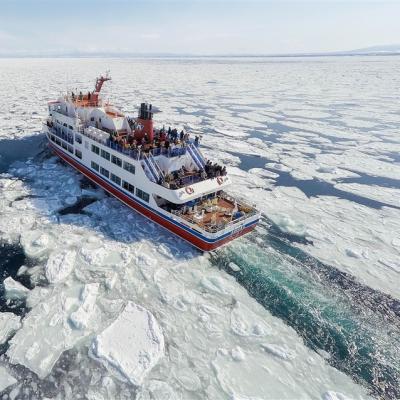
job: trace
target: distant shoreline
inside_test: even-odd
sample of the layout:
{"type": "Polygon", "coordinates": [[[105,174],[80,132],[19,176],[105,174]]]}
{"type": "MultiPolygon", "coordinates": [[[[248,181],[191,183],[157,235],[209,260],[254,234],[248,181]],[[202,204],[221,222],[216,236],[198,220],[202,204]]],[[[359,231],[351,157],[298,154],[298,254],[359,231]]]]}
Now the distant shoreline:
{"type": "Polygon", "coordinates": [[[239,58],[237,59],[246,58],[306,58],[329,57],[343,57],[366,56],[400,56],[400,52],[370,52],[366,53],[360,52],[338,52],[336,53],[305,53],[283,54],[220,54],[208,55],[186,54],[146,54],[124,53],[77,53],[55,54],[0,54],[0,59],[13,59],[36,58],[94,58],[125,58],[148,59],[186,59],[201,58],[205,59],[210,58],[239,58]]]}

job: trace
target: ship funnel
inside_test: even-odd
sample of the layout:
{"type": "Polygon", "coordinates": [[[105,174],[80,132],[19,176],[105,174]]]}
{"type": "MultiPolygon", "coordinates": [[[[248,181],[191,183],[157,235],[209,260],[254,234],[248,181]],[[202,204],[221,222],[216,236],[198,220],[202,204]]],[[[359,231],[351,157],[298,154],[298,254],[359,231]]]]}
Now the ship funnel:
{"type": "Polygon", "coordinates": [[[146,136],[151,142],[154,138],[153,125],[153,116],[152,105],[147,103],[141,103],[137,120],[137,126],[135,130],[135,138],[139,140],[146,136]]]}

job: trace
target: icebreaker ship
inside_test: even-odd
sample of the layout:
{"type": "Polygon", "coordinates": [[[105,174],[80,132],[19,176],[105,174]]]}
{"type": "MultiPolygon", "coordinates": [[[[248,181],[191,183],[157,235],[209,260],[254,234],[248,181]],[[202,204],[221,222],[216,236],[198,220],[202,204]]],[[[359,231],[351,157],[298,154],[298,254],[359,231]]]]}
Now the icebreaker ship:
{"type": "Polygon", "coordinates": [[[153,123],[153,109],[151,104],[142,103],[137,117],[126,115],[112,105],[102,100],[100,94],[103,84],[112,78],[107,74],[97,78],[94,91],[76,93],[72,92],[48,103],[49,116],[44,123],[43,128],[53,152],[96,184],[131,208],[203,251],[210,251],[253,230],[260,218],[260,214],[253,205],[229,195],[226,191],[231,182],[225,167],[205,159],[200,150],[200,137],[191,138],[188,133],[169,128],[154,128],[153,123]]]}

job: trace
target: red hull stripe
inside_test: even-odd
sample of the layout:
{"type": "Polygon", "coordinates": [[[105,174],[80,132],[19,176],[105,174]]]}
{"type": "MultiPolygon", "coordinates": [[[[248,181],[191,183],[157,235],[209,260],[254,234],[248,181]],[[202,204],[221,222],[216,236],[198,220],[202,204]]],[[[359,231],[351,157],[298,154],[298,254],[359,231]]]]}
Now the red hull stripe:
{"type": "Polygon", "coordinates": [[[61,158],[76,169],[78,170],[92,181],[117,198],[131,208],[175,234],[199,249],[203,251],[210,251],[215,249],[230,241],[247,233],[254,229],[258,221],[258,219],[250,223],[241,230],[234,233],[229,233],[223,237],[212,242],[209,242],[197,236],[197,232],[193,234],[171,222],[164,217],[152,211],[148,208],[119,190],[98,176],[87,168],[53,145],[49,143],[50,146],[55,153],[61,158]]]}

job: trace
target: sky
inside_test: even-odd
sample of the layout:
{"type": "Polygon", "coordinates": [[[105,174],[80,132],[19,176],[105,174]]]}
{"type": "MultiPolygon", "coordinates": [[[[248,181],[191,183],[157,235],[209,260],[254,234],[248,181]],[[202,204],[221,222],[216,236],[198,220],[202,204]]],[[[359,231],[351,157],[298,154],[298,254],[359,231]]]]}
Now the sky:
{"type": "Polygon", "coordinates": [[[0,0],[0,55],[33,55],[85,53],[182,54],[206,55],[223,54],[277,54],[327,52],[357,49],[371,46],[400,44],[400,0],[387,1],[339,0],[290,1],[264,0],[70,0],[0,0]]]}

